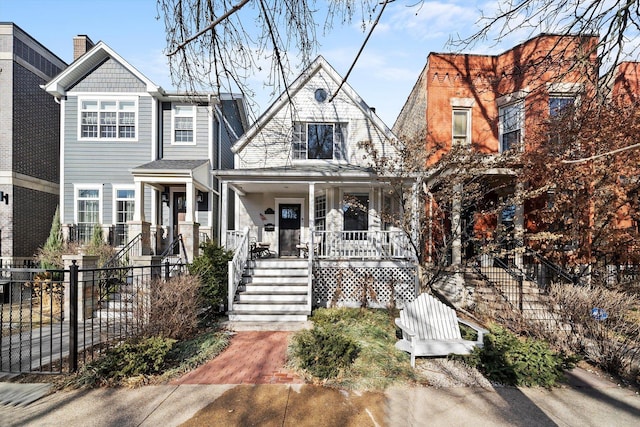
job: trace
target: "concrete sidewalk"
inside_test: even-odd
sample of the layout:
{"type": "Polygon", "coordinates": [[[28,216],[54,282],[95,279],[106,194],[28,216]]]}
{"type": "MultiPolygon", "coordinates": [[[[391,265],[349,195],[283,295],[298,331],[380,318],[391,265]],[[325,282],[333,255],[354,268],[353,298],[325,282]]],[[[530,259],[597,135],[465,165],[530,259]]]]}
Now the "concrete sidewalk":
{"type": "Polygon", "coordinates": [[[466,387],[443,388],[425,387],[393,387],[385,393],[356,393],[336,390],[310,385],[194,385],[190,384],[151,386],[134,389],[101,389],[60,392],[49,395],[25,407],[0,406],[0,426],[175,426],[179,425],[236,426],[254,425],[267,426],[427,426],[556,426],[640,426],[640,397],[634,390],[626,389],[578,368],[569,373],[569,385],[555,389],[499,387],[488,389],[466,387]]]}

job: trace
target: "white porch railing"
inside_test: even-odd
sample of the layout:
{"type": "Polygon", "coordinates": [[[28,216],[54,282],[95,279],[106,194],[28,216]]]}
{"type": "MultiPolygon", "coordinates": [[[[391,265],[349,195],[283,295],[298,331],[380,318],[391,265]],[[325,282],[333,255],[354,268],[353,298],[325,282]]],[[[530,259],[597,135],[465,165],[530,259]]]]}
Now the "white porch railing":
{"type": "Polygon", "coordinates": [[[231,312],[233,308],[233,304],[235,295],[240,282],[249,257],[249,228],[247,227],[241,232],[235,231],[231,233],[231,241],[230,238],[230,234],[227,234],[227,243],[226,248],[235,252],[232,260],[228,262],[228,311],[231,312]]]}
{"type": "Polygon", "coordinates": [[[406,259],[415,259],[414,251],[407,236],[403,231],[313,231],[314,252],[315,258],[326,259],[406,259]]]}

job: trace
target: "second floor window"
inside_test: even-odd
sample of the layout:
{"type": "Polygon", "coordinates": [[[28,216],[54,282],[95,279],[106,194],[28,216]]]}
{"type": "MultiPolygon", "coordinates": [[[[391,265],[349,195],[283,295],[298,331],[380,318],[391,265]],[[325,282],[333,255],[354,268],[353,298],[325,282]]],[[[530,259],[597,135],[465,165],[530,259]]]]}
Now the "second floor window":
{"type": "Polygon", "coordinates": [[[551,95],[549,98],[549,141],[555,144],[560,144],[568,140],[567,135],[571,131],[572,122],[570,119],[574,116],[575,97],[566,95],[551,95]]]}
{"type": "Polygon", "coordinates": [[[136,127],[137,105],[135,100],[94,100],[80,100],[80,139],[136,139],[136,127]]]}
{"type": "Polygon", "coordinates": [[[346,123],[296,123],[294,125],[292,139],[292,158],[298,160],[345,160],[346,123]]]}
{"type": "Polygon", "coordinates": [[[453,118],[452,129],[452,141],[454,146],[469,146],[471,141],[470,132],[470,121],[471,111],[468,109],[454,109],[452,113],[453,118]]]}
{"type": "Polygon", "coordinates": [[[189,144],[194,142],[195,116],[195,107],[191,105],[174,105],[173,110],[173,143],[182,143],[189,144]]]}
{"type": "Polygon", "coordinates": [[[499,126],[500,134],[501,152],[507,151],[521,144],[522,140],[522,132],[524,121],[524,105],[522,101],[503,106],[499,110],[499,126]]]}

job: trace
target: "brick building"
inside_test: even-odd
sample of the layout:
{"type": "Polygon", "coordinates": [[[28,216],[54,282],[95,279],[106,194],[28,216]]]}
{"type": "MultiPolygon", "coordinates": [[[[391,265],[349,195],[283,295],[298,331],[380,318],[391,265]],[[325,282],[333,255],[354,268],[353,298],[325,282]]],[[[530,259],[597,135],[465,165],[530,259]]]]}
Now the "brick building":
{"type": "Polygon", "coordinates": [[[48,81],[66,67],[66,63],[12,22],[0,22],[0,259],[4,264],[13,263],[32,258],[37,249],[46,241],[59,197],[59,177],[60,107],[40,86],[48,81]]]}
{"type": "MultiPolygon", "coordinates": [[[[598,40],[596,36],[563,36],[542,34],[497,55],[430,53],[426,64],[393,127],[394,133],[402,137],[426,138],[427,165],[434,165],[453,148],[484,155],[487,167],[481,178],[491,190],[487,192],[487,204],[502,205],[505,209],[488,218],[479,218],[472,206],[463,206],[461,200],[455,198],[449,201],[447,229],[438,231],[440,236],[447,235],[449,242],[449,262],[455,265],[463,263],[466,258],[476,254],[471,242],[479,232],[505,230],[508,235],[491,237],[514,241],[515,236],[521,237],[527,225],[525,207],[514,202],[516,189],[514,169],[499,166],[502,155],[512,151],[535,150],[533,138],[524,138],[528,131],[532,135],[537,127],[545,124],[566,107],[579,105],[583,100],[595,96],[599,82],[596,48],[598,40]]],[[[629,66],[628,74],[637,69],[629,66]]],[[[616,82],[617,91],[623,82],[616,82]]],[[[430,241],[430,247],[439,243],[430,241]]]]}

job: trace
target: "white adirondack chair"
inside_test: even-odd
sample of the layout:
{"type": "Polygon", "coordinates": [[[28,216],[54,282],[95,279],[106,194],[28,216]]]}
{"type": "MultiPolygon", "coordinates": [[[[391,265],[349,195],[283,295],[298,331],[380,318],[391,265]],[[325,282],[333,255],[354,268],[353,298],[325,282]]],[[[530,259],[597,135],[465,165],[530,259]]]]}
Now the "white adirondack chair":
{"type": "Polygon", "coordinates": [[[402,331],[403,339],[395,344],[396,348],[411,354],[411,366],[415,368],[415,356],[445,356],[449,354],[469,354],[475,346],[482,347],[484,334],[489,331],[477,325],[458,318],[454,309],[446,305],[431,295],[424,293],[400,310],[400,318],[395,318],[395,323],[402,331]],[[458,322],[465,324],[477,331],[477,341],[462,340],[458,322]]]}

